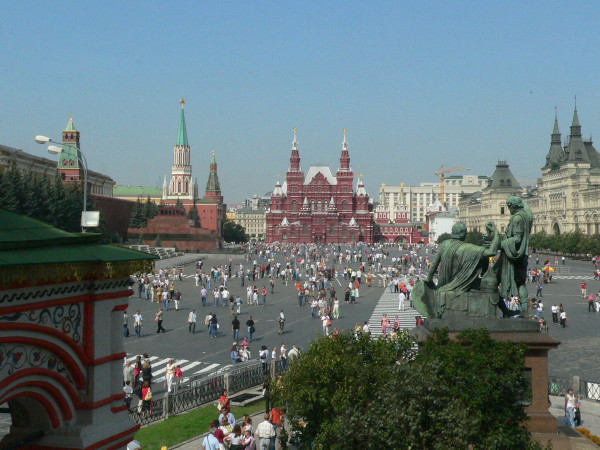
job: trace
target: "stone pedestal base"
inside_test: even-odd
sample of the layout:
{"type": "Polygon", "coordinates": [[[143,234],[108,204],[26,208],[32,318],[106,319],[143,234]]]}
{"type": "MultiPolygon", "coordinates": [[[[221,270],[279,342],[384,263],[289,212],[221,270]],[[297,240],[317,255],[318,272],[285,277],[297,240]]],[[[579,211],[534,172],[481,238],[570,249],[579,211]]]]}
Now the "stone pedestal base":
{"type": "MultiPolygon", "coordinates": [[[[523,322],[519,326],[520,319],[495,319],[499,322],[494,321],[490,335],[493,339],[503,342],[514,342],[527,344],[528,349],[525,356],[526,376],[529,380],[531,385],[531,401],[524,411],[528,414],[527,428],[531,433],[546,433],[555,434],[558,430],[556,418],[549,411],[548,374],[548,351],[557,347],[561,343],[547,334],[543,334],[538,331],[514,331],[510,329],[510,325],[527,328],[529,325],[523,322]],[[499,323],[505,323],[509,328],[505,331],[497,331],[499,323]]],[[[428,328],[427,324],[416,327],[411,330],[411,334],[417,338],[417,343],[421,346],[426,340],[433,328],[442,328],[444,321],[435,321],[430,321],[432,328],[428,328]]],[[[460,330],[468,328],[487,328],[483,322],[476,324],[480,326],[461,326],[459,330],[452,329],[451,324],[446,322],[444,327],[450,329],[449,336],[453,340],[460,330]]],[[[522,320],[533,323],[537,325],[536,321],[522,320]]]]}

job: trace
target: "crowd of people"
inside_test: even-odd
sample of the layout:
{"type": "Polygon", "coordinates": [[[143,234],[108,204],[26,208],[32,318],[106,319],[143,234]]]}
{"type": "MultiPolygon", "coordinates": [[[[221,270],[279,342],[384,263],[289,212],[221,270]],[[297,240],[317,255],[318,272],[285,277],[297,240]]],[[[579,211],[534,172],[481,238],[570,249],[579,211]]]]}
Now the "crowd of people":
{"type": "Polygon", "coordinates": [[[283,409],[274,407],[265,412],[263,420],[255,427],[250,416],[244,414],[239,420],[230,411],[230,402],[227,396],[227,391],[224,391],[217,405],[220,415],[210,422],[208,433],[203,439],[201,445],[204,450],[220,450],[224,449],[233,450],[266,450],[286,448],[285,444],[288,439],[285,423],[285,413],[283,409]]]}
{"type": "MultiPolygon", "coordinates": [[[[151,407],[153,396],[152,386],[153,382],[153,377],[151,361],[148,353],[141,355],[137,355],[133,361],[125,358],[123,364],[123,382],[124,402],[130,410],[134,396],[138,399],[137,406],[137,411],[143,414],[151,412],[151,407]]],[[[170,359],[165,368],[164,386],[168,392],[173,392],[181,382],[183,376],[183,372],[180,365],[176,363],[174,359],[170,359]]]]}

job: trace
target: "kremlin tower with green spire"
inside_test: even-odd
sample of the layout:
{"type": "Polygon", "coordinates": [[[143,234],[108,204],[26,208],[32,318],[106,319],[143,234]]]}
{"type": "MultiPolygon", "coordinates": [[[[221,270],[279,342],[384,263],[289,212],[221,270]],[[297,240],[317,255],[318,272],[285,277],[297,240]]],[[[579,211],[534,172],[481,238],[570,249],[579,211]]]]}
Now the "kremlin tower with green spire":
{"type": "Polygon", "coordinates": [[[163,184],[162,205],[166,206],[178,203],[184,206],[187,214],[193,207],[197,209],[201,227],[221,235],[222,224],[225,217],[225,208],[219,182],[215,154],[213,150],[209,173],[204,198],[199,197],[197,181],[192,178],[192,167],[190,157],[190,146],[188,140],[184,110],[185,99],[180,99],[181,109],[177,139],[173,149],[173,160],[170,181],[165,177],[163,184]]]}
{"type": "Polygon", "coordinates": [[[183,203],[191,203],[197,196],[197,187],[192,178],[192,167],[190,161],[190,147],[188,141],[184,111],[185,99],[180,99],[181,109],[181,113],[177,140],[173,150],[173,161],[170,184],[167,186],[163,184],[163,200],[178,200],[183,203]]]}

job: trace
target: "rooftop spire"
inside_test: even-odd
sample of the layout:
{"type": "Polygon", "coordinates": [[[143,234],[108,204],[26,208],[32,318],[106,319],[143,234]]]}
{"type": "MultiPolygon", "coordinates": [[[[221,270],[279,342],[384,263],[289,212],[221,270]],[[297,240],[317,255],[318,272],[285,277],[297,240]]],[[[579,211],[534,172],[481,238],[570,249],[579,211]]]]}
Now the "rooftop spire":
{"type": "Polygon", "coordinates": [[[564,151],[562,147],[561,140],[561,134],[559,128],[557,116],[557,111],[555,106],[555,117],[553,129],[551,137],[551,145],[548,153],[546,157],[546,165],[543,167],[557,168],[557,165],[563,160],[564,156],[564,151]]]}
{"type": "Polygon", "coordinates": [[[204,199],[215,200],[222,204],[223,200],[221,193],[220,184],[217,172],[217,164],[214,150],[212,150],[212,159],[210,165],[210,171],[209,176],[207,182],[204,199]]]}
{"type": "Polygon", "coordinates": [[[180,101],[181,107],[181,111],[179,127],[177,140],[175,145],[182,146],[189,146],[188,142],[186,126],[184,111],[185,99],[181,97],[180,101]]]}
{"type": "Polygon", "coordinates": [[[290,171],[300,171],[300,158],[298,149],[297,132],[297,128],[293,128],[293,135],[292,150],[290,158],[290,171]]]}
{"type": "Polygon", "coordinates": [[[572,125],[571,126],[571,135],[577,135],[577,134],[581,135],[581,126],[578,118],[578,114],[576,104],[574,110],[572,125]]]}
{"type": "Polygon", "coordinates": [[[343,171],[348,171],[350,168],[350,159],[348,151],[347,134],[347,128],[343,128],[343,136],[342,149],[340,159],[340,170],[343,171]]]}
{"type": "Polygon", "coordinates": [[[68,123],[63,131],[67,131],[71,132],[78,131],[74,125],[72,113],[69,115],[69,119],[68,123]]]}

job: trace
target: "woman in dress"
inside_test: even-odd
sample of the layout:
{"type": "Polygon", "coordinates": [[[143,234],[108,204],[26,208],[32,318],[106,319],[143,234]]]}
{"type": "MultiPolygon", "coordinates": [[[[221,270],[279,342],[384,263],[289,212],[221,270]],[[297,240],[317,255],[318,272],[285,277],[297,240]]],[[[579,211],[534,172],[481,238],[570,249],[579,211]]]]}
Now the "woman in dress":
{"type": "Polygon", "coordinates": [[[381,322],[381,327],[384,338],[386,338],[389,325],[389,320],[388,322],[387,314],[384,313],[381,322]]]}

